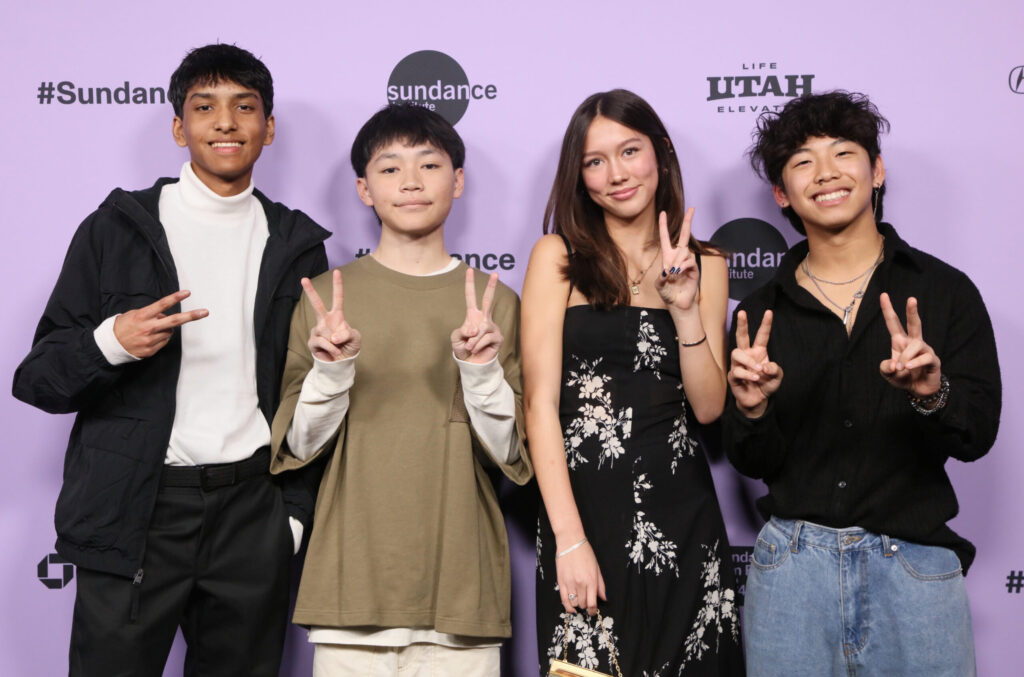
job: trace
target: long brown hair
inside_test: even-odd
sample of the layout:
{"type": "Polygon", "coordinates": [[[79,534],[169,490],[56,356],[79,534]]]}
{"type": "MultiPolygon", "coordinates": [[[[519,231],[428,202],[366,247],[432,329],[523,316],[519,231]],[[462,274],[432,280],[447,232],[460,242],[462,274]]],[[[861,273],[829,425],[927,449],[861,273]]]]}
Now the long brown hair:
{"type": "MultiPolygon", "coordinates": [[[[586,135],[593,120],[600,115],[645,135],[651,140],[659,169],[659,179],[655,197],[655,213],[666,212],[670,237],[674,242],[678,236],[685,212],[685,203],[681,172],[675,151],[664,125],[651,106],[635,93],[621,88],[591,95],[574,112],[564,135],[556,174],[544,215],[544,233],[560,233],[568,239],[574,253],[562,274],[597,308],[606,309],[616,305],[628,305],[630,298],[626,261],[606,230],[603,210],[590,197],[582,179],[582,163],[586,135]]],[[[689,248],[697,253],[717,253],[690,236],[689,248]]],[[[658,226],[655,218],[650,236],[652,241],[658,240],[658,226]]]]}

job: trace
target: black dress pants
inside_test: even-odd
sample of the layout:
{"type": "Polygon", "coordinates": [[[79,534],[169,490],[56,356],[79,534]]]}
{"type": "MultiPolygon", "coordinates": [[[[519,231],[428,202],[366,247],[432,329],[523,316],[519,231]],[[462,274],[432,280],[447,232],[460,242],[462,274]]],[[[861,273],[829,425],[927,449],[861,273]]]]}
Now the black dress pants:
{"type": "Polygon", "coordinates": [[[180,625],[187,645],[184,673],[185,677],[272,677],[278,675],[287,621],[288,591],[288,564],[294,547],[287,514],[278,486],[266,474],[214,489],[161,486],[147,536],[142,579],[136,586],[130,578],[79,568],[71,638],[69,674],[73,677],[160,677],[176,632],[180,625]]]}

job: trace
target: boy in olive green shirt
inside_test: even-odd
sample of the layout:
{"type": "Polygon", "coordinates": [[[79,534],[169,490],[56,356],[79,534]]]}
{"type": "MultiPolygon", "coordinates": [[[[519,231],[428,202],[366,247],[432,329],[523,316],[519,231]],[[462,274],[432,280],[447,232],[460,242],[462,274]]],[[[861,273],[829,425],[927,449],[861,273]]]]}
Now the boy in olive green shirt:
{"type": "Polygon", "coordinates": [[[274,472],[298,467],[324,453],[330,454],[321,486],[294,621],[310,627],[315,674],[396,675],[399,664],[429,662],[447,674],[499,675],[499,643],[511,634],[509,554],[502,516],[485,465],[496,465],[513,481],[523,485],[533,474],[523,448],[517,296],[512,290],[448,255],[444,247],[443,226],[454,199],[462,195],[464,147],[455,130],[441,116],[415,105],[385,107],[368,121],[354,141],[352,156],[360,199],[374,208],[381,223],[381,242],[372,254],[303,284],[310,303],[300,302],[293,319],[281,406],[274,423],[274,472]]]}

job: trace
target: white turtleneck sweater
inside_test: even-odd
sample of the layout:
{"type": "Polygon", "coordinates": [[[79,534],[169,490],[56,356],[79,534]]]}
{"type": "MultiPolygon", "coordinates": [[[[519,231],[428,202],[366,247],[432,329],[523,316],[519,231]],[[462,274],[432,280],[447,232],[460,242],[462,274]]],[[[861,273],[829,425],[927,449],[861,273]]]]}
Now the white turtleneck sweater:
{"type": "MultiPolygon", "coordinates": [[[[237,196],[220,197],[200,181],[188,162],[184,162],[179,182],[163,186],[159,201],[159,213],[178,274],[179,288],[192,291],[182,303],[182,310],[208,309],[208,317],[181,326],[182,358],[176,393],[176,411],[165,462],[170,465],[185,466],[239,461],[251,456],[256,450],[270,443],[270,427],[259,409],[256,385],[255,360],[254,310],[258,276],[268,230],[265,212],[253,193],[253,184],[237,196]]],[[[99,326],[94,334],[101,351],[113,365],[138,359],[126,352],[114,335],[112,316],[99,326]]]]}

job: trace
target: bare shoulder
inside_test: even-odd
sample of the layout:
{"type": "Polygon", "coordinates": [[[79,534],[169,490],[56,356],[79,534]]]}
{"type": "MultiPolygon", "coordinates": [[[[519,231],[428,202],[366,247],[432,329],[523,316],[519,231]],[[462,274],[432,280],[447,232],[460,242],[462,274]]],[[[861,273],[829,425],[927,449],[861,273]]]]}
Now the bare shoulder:
{"type": "Polygon", "coordinates": [[[524,283],[524,294],[528,293],[527,289],[539,283],[544,288],[550,290],[553,285],[564,285],[568,290],[568,282],[565,278],[563,272],[568,262],[568,254],[565,243],[560,236],[553,234],[548,234],[541,237],[534,246],[531,253],[524,283]]]}
{"type": "Polygon", "coordinates": [[[708,254],[700,255],[701,270],[703,276],[713,279],[728,279],[728,266],[726,257],[720,255],[708,254]]]}
{"type": "Polygon", "coordinates": [[[531,266],[534,262],[545,264],[554,264],[560,267],[564,265],[568,259],[568,254],[565,243],[559,235],[553,234],[546,234],[539,239],[535,244],[531,252],[530,261],[531,266]]]}
{"type": "Polygon", "coordinates": [[[702,308],[709,310],[714,309],[715,316],[721,315],[724,322],[728,301],[728,294],[729,286],[727,261],[725,257],[713,255],[701,255],[700,297],[702,308]]]}

